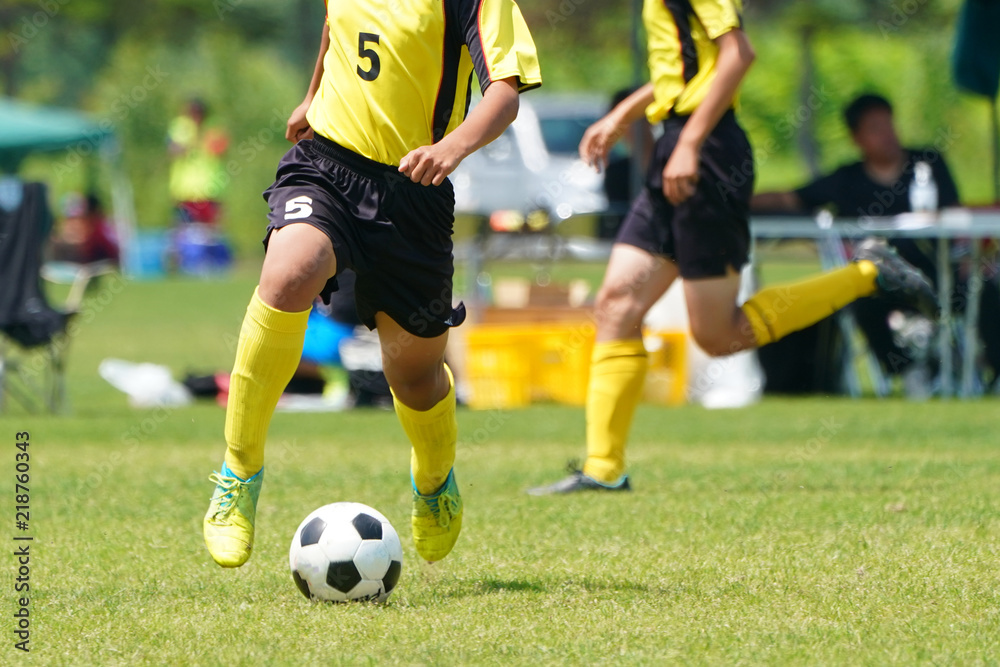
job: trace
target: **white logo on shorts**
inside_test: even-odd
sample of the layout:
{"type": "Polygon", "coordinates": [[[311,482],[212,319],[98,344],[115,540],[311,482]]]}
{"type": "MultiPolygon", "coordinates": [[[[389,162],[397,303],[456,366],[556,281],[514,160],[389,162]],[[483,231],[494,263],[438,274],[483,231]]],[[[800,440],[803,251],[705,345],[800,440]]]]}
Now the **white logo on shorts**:
{"type": "Polygon", "coordinates": [[[298,196],[286,202],[284,220],[304,219],[312,215],[313,211],[311,197],[305,196],[298,196]]]}

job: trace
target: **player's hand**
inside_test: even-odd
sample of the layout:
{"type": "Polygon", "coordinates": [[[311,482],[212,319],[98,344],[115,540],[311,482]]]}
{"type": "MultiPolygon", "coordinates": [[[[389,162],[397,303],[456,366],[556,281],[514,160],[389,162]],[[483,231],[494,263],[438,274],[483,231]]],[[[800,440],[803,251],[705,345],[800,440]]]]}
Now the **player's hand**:
{"type": "Polygon", "coordinates": [[[295,143],[304,139],[311,139],[313,136],[313,132],[306,118],[307,112],[311,104],[311,100],[304,100],[292,113],[287,122],[285,138],[289,141],[295,143]]]}
{"type": "Polygon", "coordinates": [[[586,164],[595,168],[600,172],[607,164],[609,152],[621,137],[625,129],[614,114],[609,113],[589,127],[585,132],[579,147],[579,153],[581,158],[586,164]]]}
{"type": "Polygon", "coordinates": [[[671,155],[663,171],[662,178],[664,195],[672,204],[677,205],[690,198],[695,192],[699,176],[699,170],[700,150],[688,144],[678,143],[671,155]]]}
{"type": "Polygon", "coordinates": [[[437,144],[416,148],[403,157],[397,170],[414,182],[427,186],[432,184],[436,186],[441,184],[444,180],[458,165],[464,156],[452,148],[446,138],[437,144]]]}

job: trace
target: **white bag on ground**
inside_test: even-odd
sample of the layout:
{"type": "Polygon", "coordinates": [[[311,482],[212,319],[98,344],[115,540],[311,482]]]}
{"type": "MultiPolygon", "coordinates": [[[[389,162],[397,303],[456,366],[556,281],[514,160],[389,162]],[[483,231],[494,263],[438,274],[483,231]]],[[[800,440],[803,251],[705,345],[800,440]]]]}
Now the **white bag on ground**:
{"type": "Polygon", "coordinates": [[[173,407],[186,405],[192,402],[192,396],[185,386],[174,380],[169,369],[165,366],[149,363],[135,363],[112,358],[102,360],[98,369],[100,376],[117,389],[128,395],[130,406],[138,408],[165,407],[173,407]]]}

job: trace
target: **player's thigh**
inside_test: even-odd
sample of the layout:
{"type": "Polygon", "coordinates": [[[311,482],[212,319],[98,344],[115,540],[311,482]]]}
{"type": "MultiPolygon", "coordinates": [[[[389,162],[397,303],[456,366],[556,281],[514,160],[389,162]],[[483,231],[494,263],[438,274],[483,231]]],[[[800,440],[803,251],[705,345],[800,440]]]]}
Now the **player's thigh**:
{"type": "Polygon", "coordinates": [[[290,312],[299,312],[309,308],[326,283],[336,273],[336,259],[332,243],[328,235],[316,227],[304,222],[286,225],[272,230],[268,239],[267,250],[261,274],[259,293],[262,300],[273,307],[290,312]]]}
{"type": "Polygon", "coordinates": [[[755,346],[752,332],[736,303],[740,286],[740,273],[730,268],[726,275],[711,278],[687,279],[683,282],[691,332],[696,342],[708,353],[714,356],[729,354],[755,346]]]}
{"type": "Polygon", "coordinates": [[[447,331],[435,337],[425,338],[412,334],[384,312],[377,312],[375,317],[382,353],[383,371],[390,386],[401,400],[415,409],[428,409],[447,393],[449,384],[444,369],[444,355],[448,337],[447,331]],[[424,407],[413,403],[429,403],[424,407]]]}
{"type": "Polygon", "coordinates": [[[613,246],[606,273],[597,297],[596,317],[599,329],[599,338],[606,338],[600,334],[603,327],[616,328],[622,326],[633,328],[640,325],[645,314],[664,293],[678,276],[677,265],[666,258],[628,244],[618,243],[613,246]]]}

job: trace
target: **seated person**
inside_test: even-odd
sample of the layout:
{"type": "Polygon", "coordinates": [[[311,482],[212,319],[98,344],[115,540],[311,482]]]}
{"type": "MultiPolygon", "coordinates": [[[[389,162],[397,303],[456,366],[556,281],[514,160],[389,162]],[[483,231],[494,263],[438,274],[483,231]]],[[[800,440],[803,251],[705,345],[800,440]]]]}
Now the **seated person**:
{"type": "Polygon", "coordinates": [[[84,264],[107,260],[117,263],[119,259],[119,249],[113,230],[107,221],[101,202],[95,194],[91,193],[85,197],[75,194],[68,197],[64,207],[65,218],[52,240],[49,255],[52,260],[84,264]]]}
{"type": "MultiPolygon", "coordinates": [[[[902,147],[894,128],[891,103],[883,97],[866,93],[852,101],[845,109],[844,117],[853,141],[861,153],[861,160],[843,166],[793,191],[759,193],[751,199],[751,208],[756,212],[810,212],[828,207],[836,216],[862,218],[896,215],[910,211],[909,186],[913,179],[915,164],[923,161],[930,166],[940,208],[959,205],[957,189],[942,155],[933,149],[915,149],[902,147]]],[[[889,314],[898,308],[876,297],[857,300],[852,307],[859,326],[864,332],[873,351],[885,370],[891,374],[900,374],[912,364],[914,354],[897,346],[888,323],[889,314]]],[[[979,328],[994,381],[1000,373],[1000,291],[994,283],[984,283],[980,311],[979,328]]],[[[920,269],[937,287],[936,239],[890,238],[889,242],[903,258],[920,269]]],[[[952,302],[962,309],[966,288],[965,280],[956,272],[952,302]]]]}

